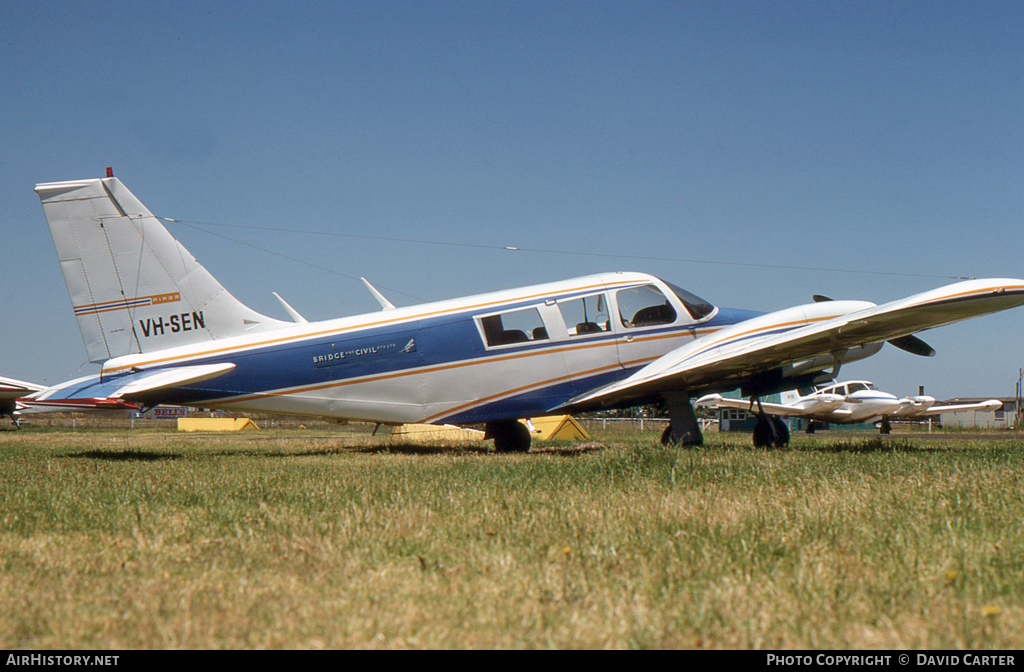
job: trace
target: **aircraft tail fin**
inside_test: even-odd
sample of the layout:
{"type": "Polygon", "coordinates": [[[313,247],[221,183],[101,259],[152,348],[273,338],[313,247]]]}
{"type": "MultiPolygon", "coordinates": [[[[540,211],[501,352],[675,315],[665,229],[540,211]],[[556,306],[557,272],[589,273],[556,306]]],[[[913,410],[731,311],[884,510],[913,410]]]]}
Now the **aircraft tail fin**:
{"type": "Polygon", "coordinates": [[[800,392],[797,390],[789,390],[781,393],[780,398],[782,404],[792,404],[796,402],[800,397],[800,392]]]}
{"type": "Polygon", "coordinates": [[[128,354],[152,352],[178,346],[210,341],[292,325],[257,313],[236,299],[175,239],[152,213],[116,178],[97,179],[40,184],[36,186],[47,219],[74,310],[90,361],[97,362],[128,354]]]}

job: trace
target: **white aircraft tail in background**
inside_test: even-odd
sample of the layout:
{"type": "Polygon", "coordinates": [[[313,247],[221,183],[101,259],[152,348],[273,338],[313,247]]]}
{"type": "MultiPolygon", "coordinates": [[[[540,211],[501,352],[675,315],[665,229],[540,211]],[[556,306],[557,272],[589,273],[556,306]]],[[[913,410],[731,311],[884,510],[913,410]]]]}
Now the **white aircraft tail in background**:
{"type": "Polygon", "coordinates": [[[35,189],[42,203],[90,362],[101,362],[123,355],[148,352],[274,329],[290,324],[254,312],[231,295],[168,231],[116,177],[39,185],[35,189]]]}

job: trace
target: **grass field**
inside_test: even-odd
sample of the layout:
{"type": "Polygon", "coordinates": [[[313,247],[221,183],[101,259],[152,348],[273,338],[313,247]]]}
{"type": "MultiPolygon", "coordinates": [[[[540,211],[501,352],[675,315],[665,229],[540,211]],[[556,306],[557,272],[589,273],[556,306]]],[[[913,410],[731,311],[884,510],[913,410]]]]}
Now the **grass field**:
{"type": "Polygon", "coordinates": [[[795,437],[790,450],[754,451],[747,436],[708,435],[705,449],[662,449],[655,433],[606,433],[594,437],[603,445],[543,444],[527,455],[494,455],[487,444],[453,447],[388,446],[385,440],[350,430],[274,430],[232,435],[199,435],[157,430],[30,429],[0,432],[0,645],[4,648],[771,648],[1021,648],[1024,638],[1024,444],[1004,439],[795,437]]]}

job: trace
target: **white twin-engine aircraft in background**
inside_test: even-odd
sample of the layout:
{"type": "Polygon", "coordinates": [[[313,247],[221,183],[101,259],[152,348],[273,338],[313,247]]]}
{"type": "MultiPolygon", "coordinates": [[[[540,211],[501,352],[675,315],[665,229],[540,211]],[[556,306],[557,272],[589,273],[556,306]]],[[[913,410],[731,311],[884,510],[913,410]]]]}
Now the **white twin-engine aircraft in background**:
{"type": "MultiPolygon", "coordinates": [[[[995,399],[971,404],[937,405],[934,397],[923,395],[899,398],[892,394],[877,390],[873,383],[861,379],[816,386],[809,394],[802,395],[796,390],[782,393],[780,403],[760,402],[759,410],[772,416],[808,418],[807,432],[813,432],[814,422],[844,424],[879,422],[882,433],[889,433],[891,419],[915,419],[947,413],[977,410],[998,410],[1003,403],[995,399]]],[[[695,406],[716,409],[728,408],[752,411],[757,404],[751,401],[728,398],[716,393],[703,396],[695,402],[695,406]]],[[[754,434],[755,445],[766,445],[764,435],[754,434]]]]}
{"type": "Polygon", "coordinates": [[[290,323],[254,312],[226,290],[116,177],[105,178],[36,185],[90,361],[103,363],[101,374],[62,388],[65,398],[118,399],[148,406],[164,403],[388,423],[484,424],[498,451],[528,451],[531,434],[517,419],[665,401],[670,419],[666,441],[697,445],[703,440],[690,398],[739,388],[747,398],[834,379],[840,365],[874,355],[887,341],[919,355],[933,352],[912,333],[1024,304],[1024,279],[968,280],[881,305],[860,301],[823,301],[766,314],[718,307],[676,286],[648,274],[617,272],[415,306],[310,323],[289,308],[290,323]]]}

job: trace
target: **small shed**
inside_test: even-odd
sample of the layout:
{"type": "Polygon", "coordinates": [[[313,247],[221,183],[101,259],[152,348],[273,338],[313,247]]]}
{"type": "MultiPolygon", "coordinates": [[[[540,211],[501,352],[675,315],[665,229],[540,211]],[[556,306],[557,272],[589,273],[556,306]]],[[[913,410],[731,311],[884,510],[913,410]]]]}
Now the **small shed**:
{"type": "Polygon", "coordinates": [[[238,431],[246,429],[260,429],[250,418],[177,418],[177,427],[178,431],[238,431]]]}
{"type": "Polygon", "coordinates": [[[571,415],[554,416],[534,418],[530,420],[537,432],[533,432],[540,440],[564,439],[562,440],[583,439],[590,440],[590,436],[582,426],[571,415]]]}

